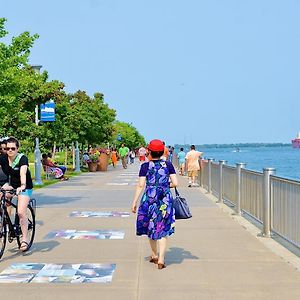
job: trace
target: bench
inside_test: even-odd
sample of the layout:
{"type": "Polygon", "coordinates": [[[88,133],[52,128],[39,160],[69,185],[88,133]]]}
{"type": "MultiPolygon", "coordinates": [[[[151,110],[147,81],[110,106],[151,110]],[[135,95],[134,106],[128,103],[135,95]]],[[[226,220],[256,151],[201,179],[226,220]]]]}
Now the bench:
{"type": "Polygon", "coordinates": [[[51,167],[44,165],[43,164],[43,168],[45,173],[45,179],[47,180],[54,179],[55,177],[55,171],[52,170],[51,167]]]}

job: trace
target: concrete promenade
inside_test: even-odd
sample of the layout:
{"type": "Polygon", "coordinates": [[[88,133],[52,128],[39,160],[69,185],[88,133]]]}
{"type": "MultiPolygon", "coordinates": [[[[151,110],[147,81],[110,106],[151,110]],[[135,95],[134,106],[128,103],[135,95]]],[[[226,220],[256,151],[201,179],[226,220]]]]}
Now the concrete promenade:
{"type": "MultiPolygon", "coordinates": [[[[169,240],[166,258],[167,269],[158,270],[155,265],[148,262],[149,248],[146,237],[135,237],[135,215],[131,214],[126,218],[70,218],[69,214],[76,210],[129,212],[133,195],[139,166],[137,164],[124,170],[119,166],[115,169],[109,168],[109,172],[84,173],[65,182],[60,182],[56,184],[36,191],[35,196],[38,202],[36,239],[31,252],[26,255],[19,254],[15,242],[9,245],[0,263],[0,273],[13,263],[116,263],[116,269],[111,283],[104,284],[94,283],[79,284],[1,283],[0,288],[2,299],[45,299],[102,299],[141,300],[214,299],[300,299],[300,271],[281,257],[279,248],[276,255],[271,249],[276,246],[274,241],[256,237],[258,230],[239,217],[231,217],[230,210],[221,205],[217,205],[201,188],[188,188],[186,178],[178,176],[180,183],[179,189],[182,195],[188,199],[194,218],[176,221],[176,232],[169,240]],[[44,238],[50,231],[62,229],[91,230],[104,229],[123,230],[126,236],[121,240],[48,239],[44,238]]],[[[293,256],[295,263],[300,260],[293,256]]]]}

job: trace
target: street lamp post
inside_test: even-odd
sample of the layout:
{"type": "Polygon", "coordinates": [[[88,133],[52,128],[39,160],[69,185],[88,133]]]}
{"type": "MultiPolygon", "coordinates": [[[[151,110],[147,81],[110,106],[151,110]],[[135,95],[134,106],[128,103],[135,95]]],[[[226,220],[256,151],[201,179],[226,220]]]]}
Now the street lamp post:
{"type": "MultiPolygon", "coordinates": [[[[35,157],[35,179],[34,184],[37,185],[42,185],[43,183],[41,177],[42,166],[41,163],[41,152],[39,148],[39,138],[37,135],[36,139],[34,155],[35,157]]],[[[35,110],[35,123],[37,127],[39,123],[39,117],[38,115],[39,109],[38,105],[36,105],[35,110]]],[[[32,69],[38,73],[41,71],[39,70],[43,67],[40,65],[31,65],[32,69]]]]}

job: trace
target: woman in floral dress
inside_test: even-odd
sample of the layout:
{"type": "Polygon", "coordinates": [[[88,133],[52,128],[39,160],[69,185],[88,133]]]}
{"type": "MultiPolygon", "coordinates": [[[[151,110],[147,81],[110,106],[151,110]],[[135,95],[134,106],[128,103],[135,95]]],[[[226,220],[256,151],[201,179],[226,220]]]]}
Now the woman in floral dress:
{"type": "Polygon", "coordinates": [[[140,168],[139,179],[132,205],[132,212],[136,214],[137,206],[137,202],[141,193],[145,187],[138,210],[136,229],[137,235],[146,235],[148,236],[152,253],[150,257],[150,261],[158,265],[158,269],[162,269],[166,267],[164,260],[167,241],[167,237],[174,233],[175,221],[175,214],[173,206],[173,199],[170,187],[177,187],[177,179],[174,167],[172,163],[160,159],[164,151],[164,145],[162,141],[158,140],[152,140],[148,146],[148,150],[150,151],[151,160],[142,164],[140,168]]]}

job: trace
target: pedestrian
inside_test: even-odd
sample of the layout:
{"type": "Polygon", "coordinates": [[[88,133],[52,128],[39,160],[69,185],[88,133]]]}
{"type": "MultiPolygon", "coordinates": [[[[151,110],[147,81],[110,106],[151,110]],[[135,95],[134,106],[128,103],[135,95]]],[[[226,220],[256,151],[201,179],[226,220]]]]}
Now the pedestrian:
{"type": "Polygon", "coordinates": [[[88,166],[88,162],[90,159],[89,155],[87,151],[86,150],[83,154],[82,158],[83,164],[87,167],[88,166]]]}
{"type": "Polygon", "coordinates": [[[129,153],[130,164],[133,164],[134,162],[135,157],[135,153],[134,149],[131,148],[130,152],[129,153]]]}
{"type": "Polygon", "coordinates": [[[184,148],[180,148],[180,152],[178,152],[177,156],[178,160],[178,164],[180,173],[181,176],[185,175],[185,161],[186,153],[182,150],[184,150],[184,148]]]}
{"type": "Polygon", "coordinates": [[[169,157],[169,152],[168,147],[165,146],[165,142],[163,142],[164,147],[164,151],[162,156],[161,159],[167,161],[169,157]]]}
{"type": "Polygon", "coordinates": [[[116,148],[113,148],[111,152],[111,159],[113,167],[115,168],[117,164],[117,152],[116,148]]]}
{"type": "Polygon", "coordinates": [[[121,159],[123,168],[126,169],[127,167],[127,160],[129,152],[129,149],[126,147],[125,146],[123,142],[121,146],[119,149],[119,156],[121,159]]]}
{"type": "Polygon", "coordinates": [[[9,189],[16,189],[16,193],[18,197],[17,208],[18,215],[20,222],[22,235],[22,239],[20,245],[20,251],[25,252],[27,251],[29,246],[27,237],[28,229],[28,221],[26,213],[29,202],[32,195],[33,184],[29,168],[29,164],[28,159],[24,154],[18,153],[19,145],[19,141],[13,137],[9,137],[6,142],[7,142],[6,148],[7,154],[0,156],[0,165],[4,173],[8,176],[10,180],[2,188],[9,189]]]}
{"type": "Polygon", "coordinates": [[[142,145],[139,149],[138,152],[139,156],[139,160],[142,164],[144,162],[146,158],[146,154],[147,152],[146,148],[142,145]]]}
{"type": "Polygon", "coordinates": [[[175,227],[175,212],[173,206],[173,199],[170,187],[177,187],[177,179],[175,170],[173,165],[169,162],[161,159],[164,151],[164,145],[162,141],[157,139],[151,141],[148,146],[148,150],[151,156],[151,160],[142,164],[139,173],[139,178],[132,204],[132,212],[136,214],[137,208],[137,202],[144,188],[144,192],[141,198],[137,214],[136,233],[138,236],[143,235],[147,235],[150,243],[151,253],[149,261],[152,263],[157,264],[159,270],[166,267],[165,260],[165,255],[167,243],[167,237],[174,233],[175,227]]]}
{"type": "Polygon", "coordinates": [[[188,174],[188,178],[189,184],[188,182],[188,187],[197,186],[196,179],[198,177],[198,173],[200,169],[200,159],[203,153],[198,151],[196,151],[195,145],[191,145],[190,149],[191,149],[186,155],[187,168],[188,174]]]}

